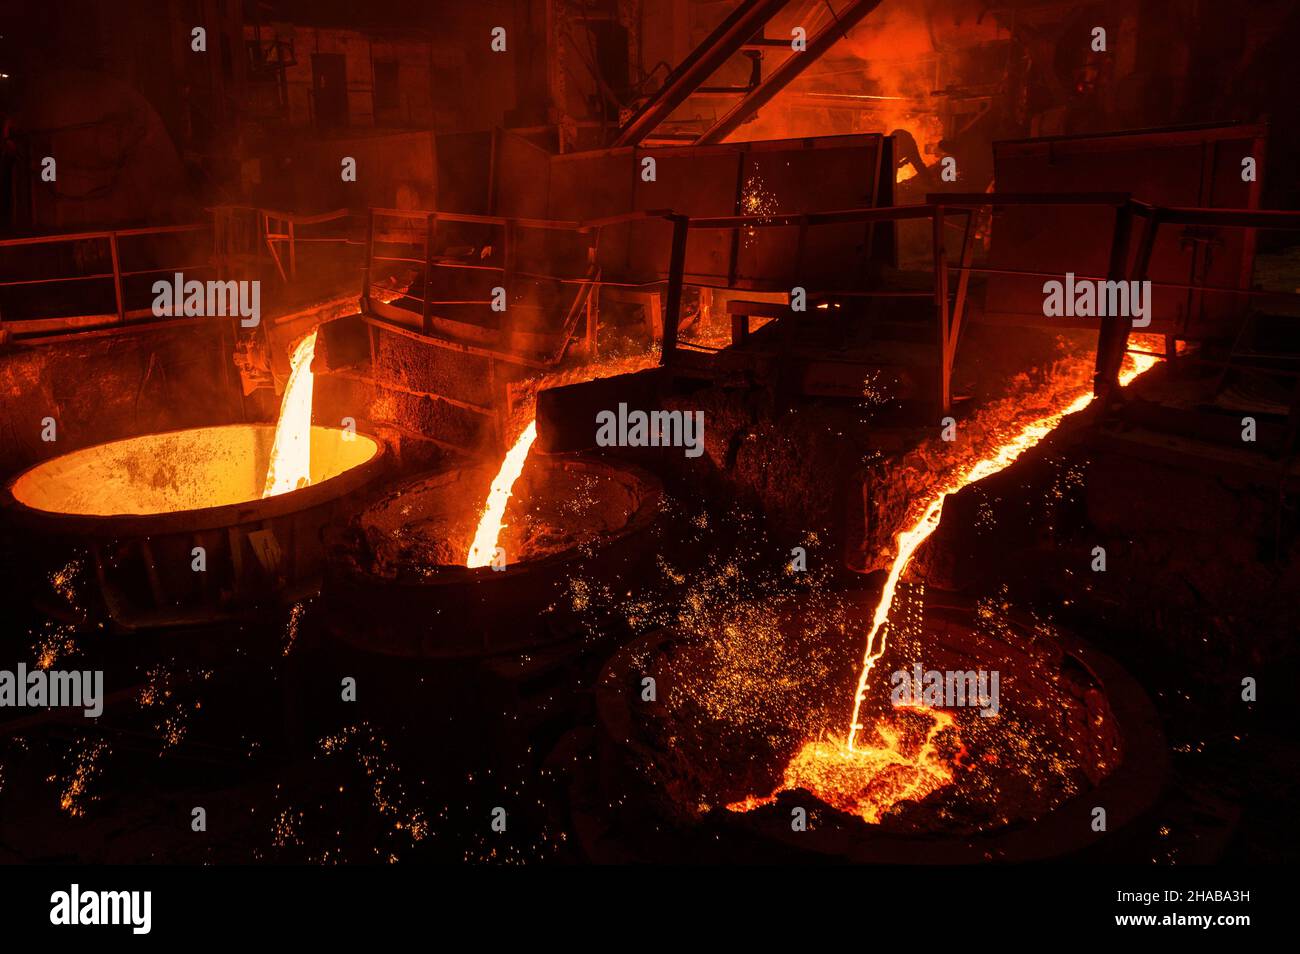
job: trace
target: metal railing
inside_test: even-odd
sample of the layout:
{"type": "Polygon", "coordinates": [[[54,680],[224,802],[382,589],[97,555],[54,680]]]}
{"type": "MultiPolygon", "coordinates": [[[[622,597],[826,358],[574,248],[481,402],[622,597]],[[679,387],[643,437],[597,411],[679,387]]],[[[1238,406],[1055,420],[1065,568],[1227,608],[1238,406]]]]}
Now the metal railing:
{"type": "Polygon", "coordinates": [[[348,235],[303,234],[301,230],[349,219],[352,215],[345,207],[318,214],[303,214],[255,206],[224,205],[212,207],[214,258],[223,275],[242,277],[261,277],[264,257],[274,269],[283,283],[291,283],[298,278],[299,245],[339,245],[358,244],[348,235]]]}
{"type": "Polygon", "coordinates": [[[122,263],[122,246],[124,242],[145,237],[199,233],[209,230],[208,224],[188,224],[46,235],[0,240],[0,254],[9,249],[49,247],[83,242],[104,243],[110,264],[109,270],[0,281],[0,289],[64,285],[71,283],[111,282],[114,306],[114,311],[16,320],[0,312],[0,337],[59,334],[108,326],[123,326],[133,321],[153,319],[152,309],[129,309],[123,286],[125,279],[147,275],[211,268],[211,261],[164,265],[135,269],[124,269],[122,263]]]}
{"type": "MultiPolygon", "coordinates": [[[[165,275],[177,272],[212,272],[222,278],[258,278],[266,261],[287,284],[297,279],[301,244],[357,244],[346,236],[303,235],[302,229],[346,219],[350,213],[345,209],[309,215],[248,206],[219,206],[211,209],[211,222],[81,232],[0,239],[0,255],[22,249],[49,249],[53,255],[27,264],[33,275],[0,279],[0,296],[5,290],[84,286],[67,307],[74,310],[112,285],[112,311],[81,311],[70,315],[17,317],[15,308],[0,300],[0,336],[28,339],[87,331],[150,325],[156,320],[151,308],[132,307],[132,298],[139,299],[140,291],[126,287],[129,280],[150,275],[165,275]],[[201,255],[189,255],[190,260],[133,268],[123,265],[130,257],[131,243],[159,236],[210,235],[201,255]],[[50,261],[59,247],[78,243],[103,243],[100,253],[79,251],[65,257],[77,264],[66,274],[47,274],[60,266],[59,260],[50,261]],[[95,270],[77,267],[81,262],[107,259],[108,269],[95,270]],[[250,229],[244,240],[237,222],[243,218],[250,229]],[[106,288],[98,291],[95,283],[102,283],[106,288]]],[[[150,251],[155,261],[164,257],[156,244],[150,251]]]]}
{"type": "MultiPolygon", "coordinates": [[[[1169,225],[1237,229],[1257,229],[1300,232],[1300,212],[1276,210],[1240,210],[1172,207],[1158,207],[1135,201],[1128,203],[1132,216],[1146,219],[1147,226],[1133,263],[1130,278],[1139,281],[1146,279],[1159,230],[1169,225]]],[[[1247,322],[1244,314],[1227,357],[1220,361],[1194,356],[1178,356],[1178,360],[1216,366],[1220,369],[1217,388],[1222,389],[1227,374],[1234,370],[1259,376],[1294,378],[1282,451],[1294,453],[1300,438],[1300,368],[1275,368],[1264,370],[1233,361],[1247,322]]],[[[1098,392],[1114,403],[1118,394],[1117,379],[1123,356],[1128,349],[1131,321],[1104,324],[1098,340],[1097,367],[1101,387],[1098,392]]],[[[1269,299],[1285,298],[1293,302],[1300,301],[1300,293],[1265,293],[1269,299]]],[[[1300,359],[1300,354],[1279,353],[1260,357],[1300,359]]],[[[1234,290],[1253,300],[1258,295],[1252,288],[1234,290]]]]}
{"type": "MultiPolygon", "coordinates": [[[[930,225],[934,282],[931,294],[935,308],[938,361],[936,404],[943,414],[952,408],[951,380],[956,353],[966,313],[971,274],[984,270],[973,264],[975,212],[982,207],[1011,206],[1087,206],[1122,209],[1132,200],[1128,193],[1080,193],[1076,194],[930,195],[925,204],[844,210],[801,214],[764,214],[700,218],[670,216],[675,223],[672,255],[670,260],[668,317],[665,321],[665,354],[676,348],[674,318],[678,311],[687,236],[691,229],[731,229],[800,228],[801,239],[806,230],[820,226],[891,222],[929,219],[930,225]],[[965,217],[956,265],[949,265],[945,237],[950,212],[965,217]],[[950,271],[957,271],[955,287],[950,280],[950,271]]],[[[826,297],[897,297],[899,290],[865,287],[857,290],[825,292],[826,297]]]]}
{"type": "MultiPolygon", "coordinates": [[[[932,297],[935,312],[938,386],[933,401],[945,414],[952,408],[952,372],[967,310],[971,275],[981,273],[1051,278],[1055,273],[974,265],[975,213],[989,208],[1065,206],[1107,208],[1116,212],[1107,279],[1128,278],[1126,268],[1134,215],[1170,214],[1157,222],[1192,221],[1194,211],[1214,212],[1204,224],[1229,224],[1253,213],[1225,213],[1221,210],[1157,210],[1133,201],[1129,193],[1004,194],[930,194],[925,204],[805,213],[691,217],[664,210],[645,211],[589,221],[563,221],[374,208],[369,220],[362,308],[374,311],[372,263],[389,261],[423,266],[428,276],[437,268],[484,269],[499,272],[507,284],[516,275],[597,286],[604,283],[597,274],[578,278],[525,272],[514,267],[510,247],[518,230],[530,228],[593,234],[593,255],[602,227],[657,219],[672,225],[668,261],[661,280],[650,284],[666,284],[661,363],[668,365],[676,362],[683,290],[686,284],[687,246],[691,231],[799,228],[801,250],[807,230],[823,226],[930,220],[933,284],[930,292],[910,292],[867,286],[823,292],[824,297],[889,298],[901,295],[932,297]],[[501,230],[504,257],[499,265],[443,261],[433,256],[432,231],[438,221],[478,224],[501,230]],[[422,220],[426,231],[423,258],[375,255],[375,215],[422,220]],[[960,246],[951,265],[947,253],[947,232],[952,214],[964,217],[960,246]]],[[[1114,341],[1122,322],[1103,322],[1099,332],[1094,390],[1100,394],[1116,381],[1119,367],[1113,355],[1114,341]]],[[[540,363],[498,351],[457,344],[460,349],[546,368],[558,361],[563,351],[540,363]]],[[[422,301],[421,332],[432,337],[431,308],[437,304],[488,304],[484,301],[436,301],[426,294],[422,301]]],[[[1138,262],[1144,278],[1157,230],[1146,231],[1138,262]]],[[[1179,286],[1179,282],[1156,282],[1152,284],[1179,286]]],[[[1289,213],[1259,213],[1264,218],[1289,213]]]]}
{"type": "MultiPolygon", "coordinates": [[[[661,220],[671,226],[666,270],[659,279],[638,287],[666,287],[661,362],[669,366],[677,360],[683,289],[686,285],[687,247],[691,230],[752,230],[798,227],[801,241],[807,230],[821,226],[930,220],[934,284],[931,292],[908,292],[864,286],[823,292],[826,297],[889,297],[904,294],[930,294],[934,303],[938,360],[937,406],[950,409],[952,371],[967,309],[972,274],[1052,277],[1056,273],[973,264],[976,212],[1012,207],[1091,206],[1115,210],[1106,281],[1147,281],[1153,252],[1162,227],[1300,230],[1300,212],[1159,207],[1133,200],[1128,193],[1020,194],[929,194],[925,204],[796,214],[763,214],[694,218],[666,210],[649,210],[584,221],[558,220],[374,207],[367,212],[361,302],[363,313],[389,312],[373,278],[378,263],[398,263],[423,267],[425,290],[420,297],[419,334],[435,344],[533,368],[552,368],[563,356],[584,311],[593,335],[595,289],[605,284],[628,285],[603,278],[598,265],[600,230],[610,226],[661,220]],[[434,305],[489,304],[485,301],[441,301],[433,297],[431,277],[439,268],[495,272],[506,286],[517,277],[579,285],[559,331],[560,341],[553,352],[536,358],[494,347],[438,338],[434,333],[434,305]],[[554,231],[585,237],[584,274],[558,275],[521,268],[517,255],[519,235],[526,230],[554,231]],[[486,227],[491,235],[489,255],[475,259],[434,254],[439,223],[486,227]],[[376,235],[382,240],[396,235],[423,247],[420,256],[376,254],[376,235]],[[952,213],[964,217],[960,247],[952,264],[947,260],[946,233],[952,213]],[[377,227],[377,218],[417,224],[389,230],[377,227]],[[1147,223],[1132,255],[1135,221],[1147,223]]],[[[7,321],[0,314],[0,335],[40,335],[128,323],[151,313],[129,309],[122,282],[135,276],[214,267],[213,261],[130,269],[122,268],[121,242],[141,237],[203,232],[206,224],[98,231],[0,240],[0,254],[6,249],[90,241],[105,243],[112,270],[0,281],[0,289],[77,282],[112,282],[114,313],[7,321]]],[[[296,272],[300,227],[331,222],[347,216],[345,209],[308,217],[276,210],[239,208],[257,214],[261,239],[279,273],[290,280],[296,272]]],[[[1099,323],[1094,379],[1094,393],[1113,400],[1132,328],[1130,320],[1110,320],[1099,323]]],[[[1153,285],[1254,296],[1297,298],[1293,295],[1151,279],[1153,285]]],[[[1289,374],[1297,379],[1296,411],[1300,409],[1300,371],[1271,370],[1267,373],[1289,374]]],[[[1179,356],[1180,360],[1225,364],[1196,356],[1179,356]]],[[[398,294],[414,298],[407,287],[398,294]]]]}
{"type": "Polygon", "coordinates": [[[402,312],[413,313],[392,306],[393,299],[406,297],[420,302],[419,331],[431,344],[537,369],[552,368],[561,361],[584,312],[588,317],[588,337],[594,342],[594,290],[604,284],[597,261],[600,229],[612,225],[670,217],[669,213],[649,211],[581,222],[410,209],[370,208],[367,221],[361,292],[362,311],[404,326],[402,312]],[[434,298],[431,278],[439,270],[494,273],[501,276],[502,285],[508,289],[516,278],[578,286],[561,326],[555,350],[540,357],[438,337],[434,306],[491,306],[491,298],[434,298]],[[520,235],[527,230],[550,231],[585,237],[583,273],[562,275],[522,267],[519,259],[520,235]],[[442,224],[486,227],[491,240],[471,249],[480,257],[436,255],[437,231],[442,224]],[[422,269],[424,287],[420,296],[413,295],[411,284],[394,286],[379,284],[376,273],[383,263],[416,266],[422,269]],[[406,244],[423,248],[420,256],[377,253],[376,245],[406,244]],[[385,228],[381,221],[385,218],[417,223],[415,227],[385,228]]]}
{"type": "MultiPolygon", "coordinates": [[[[676,319],[679,313],[687,237],[691,229],[754,229],[795,226],[803,230],[821,225],[930,219],[931,225],[933,292],[939,350],[939,390],[935,400],[944,413],[951,407],[951,376],[967,306],[970,276],[977,274],[1059,278],[1060,273],[973,264],[975,212],[1010,207],[1074,206],[1112,209],[1115,215],[1106,274],[1095,278],[1108,281],[1150,281],[1153,286],[1230,294],[1253,301],[1262,299],[1300,301],[1298,294],[1252,290],[1249,286],[1221,287],[1202,283],[1149,279],[1151,261],[1162,226],[1179,226],[1300,231],[1300,212],[1159,207],[1137,201],[1128,193],[977,193],[927,195],[925,204],[892,207],[843,210],[822,213],[694,218],[665,214],[675,224],[668,277],[669,296],[664,340],[665,362],[670,362],[676,346],[676,319]],[[948,263],[945,245],[947,218],[951,212],[966,216],[955,264],[948,263]],[[1131,256],[1135,220],[1147,221],[1135,252],[1131,256]],[[955,290],[950,283],[950,273],[957,272],[955,290]]],[[[1094,372],[1094,393],[1109,403],[1117,401],[1119,374],[1132,330],[1131,317],[1099,323],[1094,372]]],[[[1300,370],[1268,369],[1267,374],[1284,374],[1297,379],[1289,431],[1292,444],[1300,428],[1300,370]]],[[[890,297],[901,293],[883,288],[828,292],[825,297],[890,297]]],[[[1239,369],[1242,365],[1179,354],[1178,359],[1239,369]]],[[[1164,358],[1173,358],[1176,352],[1167,346],[1164,358]]]]}

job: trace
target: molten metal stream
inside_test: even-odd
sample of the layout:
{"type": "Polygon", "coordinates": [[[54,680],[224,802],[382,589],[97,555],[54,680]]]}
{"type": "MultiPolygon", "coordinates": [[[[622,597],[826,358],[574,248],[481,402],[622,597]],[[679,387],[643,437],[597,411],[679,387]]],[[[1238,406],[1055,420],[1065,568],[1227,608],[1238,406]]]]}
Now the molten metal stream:
{"type": "Polygon", "coordinates": [[[535,418],[527,426],[514,445],[507,453],[493,482],[468,555],[466,566],[472,568],[488,566],[492,561],[500,533],[504,525],[502,519],[514,485],[521,474],[532,446],[537,435],[535,418]]]}
{"type": "Polygon", "coordinates": [[[311,368],[318,333],[314,331],[298,343],[291,358],[291,372],[283,397],[277,424],[262,497],[267,498],[309,486],[311,482],[311,420],[313,397],[313,374],[311,368]]]}
{"type": "MultiPolygon", "coordinates": [[[[917,521],[896,536],[897,551],[876,609],[868,638],[846,741],[847,752],[854,753],[857,734],[862,728],[859,718],[871,670],[884,653],[886,646],[885,625],[889,617],[898,583],[919,546],[931,535],[940,523],[943,505],[947,497],[969,485],[1000,472],[1013,463],[1027,450],[1035,446],[1067,417],[1082,410],[1092,402],[1093,394],[1085,393],[1064,408],[1031,422],[989,456],[977,461],[940,491],[928,504],[917,521]]],[[[1119,377],[1123,387],[1154,365],[1157,359],[1148,355],[1133,354],[1131,364],[1119,377]]]]}
{"type": "MultiPolygon", "coordinates": [[[[899,800],[922,800],[933,791],[952,782],[965,750],[954,736],[953,743],[959,750],[951,760],[944,758],[938,743],[939,733],[956,727],[952,714],[925,706],[910,706],[898,711],[901,718],[930,720],[919,743],[897,724],[882,720],[875,725],[867,745],[861,744],[861,706],[866,699],[871,671],[885,652],[888,621],[899,582],[918,548],[938,527],[947,496],[1006,468],[1055,429],[1064,418],[1089,406],[1093,396],[1086,393],[1060,409],[1027,424],[986,457],[975,462],[941,488],[912,525],[899,532],[895,540],[897,551],[874,615],[857,684],[851,720],[843,744],[827,741],[808,741],[785,767],[780,791],[806,788],[832,807],[875,824],[899,800]]],[[[1132,353],[1119,381],[1124,386],[1154,365],[1156,358],[1132,353]]],[[[752,796],[726,806],[733,811],[748,811],[775,800],[775,793],[765,798],[752,796]]]]}

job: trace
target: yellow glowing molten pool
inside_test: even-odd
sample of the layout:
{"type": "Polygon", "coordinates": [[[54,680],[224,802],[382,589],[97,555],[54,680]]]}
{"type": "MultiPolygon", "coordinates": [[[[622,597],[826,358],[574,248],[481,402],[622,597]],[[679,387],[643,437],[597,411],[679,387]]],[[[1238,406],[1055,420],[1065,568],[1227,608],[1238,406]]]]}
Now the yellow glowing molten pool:
{"type": "MultiPolygon", "coordinates": [[[[44,512],[96,516],[159,514],[204,509],[259,500],[263,497],[276,427],[271,424],[237,424],[158,433],[89,447],[52,459],[22,474],[9,488],[14,498],[27,507],[44,512]]],[[[312,425],[310,443],[310,486],[320,484],[374,458],[380,449],[375,439],[334,428],[312,425]]]]}

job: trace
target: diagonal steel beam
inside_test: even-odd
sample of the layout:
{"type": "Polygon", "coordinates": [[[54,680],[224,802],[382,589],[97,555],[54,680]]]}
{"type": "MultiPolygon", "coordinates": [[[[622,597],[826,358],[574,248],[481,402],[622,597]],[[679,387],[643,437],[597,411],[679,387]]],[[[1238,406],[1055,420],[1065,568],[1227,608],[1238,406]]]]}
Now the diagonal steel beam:
{"type": "Polygon", "coordinates": [[[787,4],[790,0],[745,0],[668,76],[663,86],[620,131],[614,146],[636,145],[648,136],[728,59],[761,32],[766,23],[787,4]]]}
{"type": "Polygon", "coordinates": [[[793,52],[752,91],[711,127],[696,141],[696,145],[717,144],[765,105],[791,82],[829,50],[841,36],[878,7],[882,0],[852,0],[848,7],[813,37],[803,52],[793,52]]]}

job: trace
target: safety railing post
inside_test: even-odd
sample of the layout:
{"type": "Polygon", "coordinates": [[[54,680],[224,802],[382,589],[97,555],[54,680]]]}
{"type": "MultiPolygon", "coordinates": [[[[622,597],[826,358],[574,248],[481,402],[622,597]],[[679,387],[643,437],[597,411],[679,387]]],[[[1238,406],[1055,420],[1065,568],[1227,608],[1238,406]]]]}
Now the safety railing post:
{"type": "Polygon", "coordinates": [[[680,318],[687,242],[691,220],[687,216],[673,215],[669,217],[673,226],[667,289],[667,305],[664,323],[661,358],[661,365],[670,365],[675,358],[678,328],[680,318]]]}

